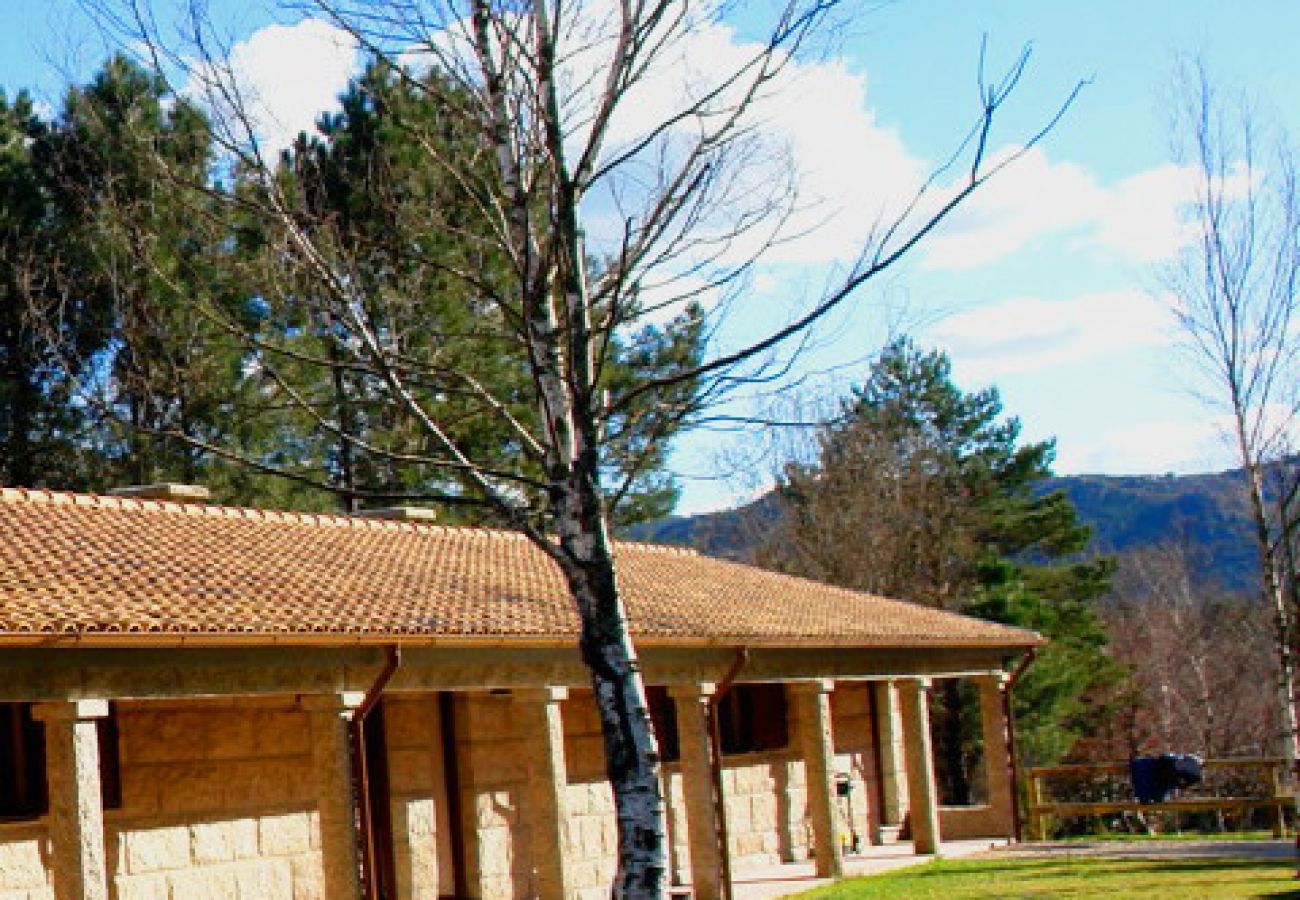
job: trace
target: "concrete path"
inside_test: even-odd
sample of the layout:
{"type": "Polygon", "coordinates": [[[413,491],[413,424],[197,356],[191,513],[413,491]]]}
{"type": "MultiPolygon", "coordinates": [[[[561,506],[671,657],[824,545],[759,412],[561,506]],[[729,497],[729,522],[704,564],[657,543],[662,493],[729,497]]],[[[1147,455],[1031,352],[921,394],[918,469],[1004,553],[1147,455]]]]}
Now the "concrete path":
{"type": "MultiPolygon", "coordinates": [[[[756,869],[746,869],[735,874],[734,885],[735,900],[765,900],[799,893],[832,883],[830,879],[817,879],[812,862],[801,862],[756,869]]],[[[915,855],[911,842],[900,842],[867,848],[862,854],[845,857],[845,876],[861,876],[878,874],[927,862],[937,857],[915,855]]],[[[956,858],[986,852],[991,849],[1005,846],[1006,841],[979,840],[943,842],[939,856],[943,858],[956,858]]]]}
{"type": "Polygon", "coordinates": [[[1047,856],[1097,856],[1113,858],[1150,859],[1197,859],[1210,858],[1233,859],[1292,860],[1296,858],[1296,843],[1291,840],[1177,840],[1122,841],[1095,840],[1090,841],[1032,842],[999,848],[998,855],[1024,857],[1047,856]]]}

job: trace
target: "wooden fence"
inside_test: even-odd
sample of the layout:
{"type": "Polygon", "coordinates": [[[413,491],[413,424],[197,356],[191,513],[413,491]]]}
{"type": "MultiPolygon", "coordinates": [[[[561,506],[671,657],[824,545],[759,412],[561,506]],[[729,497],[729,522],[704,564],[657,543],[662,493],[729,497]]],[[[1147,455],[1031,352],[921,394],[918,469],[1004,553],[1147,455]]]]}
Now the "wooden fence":
{"type": "Polygon", "coordinates": [[[1132,798],[1128,762],[1031,767],[1027,769],[1028,787],[1027,822],[1029,840],[1045,840],[1047,820],[1118,813],[1240,811],[1261,808],[1273,809],[1273,834],[1279,838],[1286,834],[1285,809],[1296,804],[1295,796],[1284,789],[1287,762],[1281,758],[1237,758],[1204,760],[1205,784],[1180,793],[1176,798],[1157,803],[1142,803],[1132,798]],[[1063,801],[1053,799],[1049,781],[1075,781],[1077,796],[1081,784],[1091,783],[1094,793],[1100,780],[1112,795],[1101,799],[1063,801]],[[1258,791],[1242,795],[1216,796],[1205,793],[1215,789],[1216,782],[1227,782],[1236,787],[1252,784],[1258,785],[1258,791]],[[1228,780],[1225,772],[1254,773],[1228,780]],[[1131,799],[1115,799],[1121,794],[1131,799]]]}

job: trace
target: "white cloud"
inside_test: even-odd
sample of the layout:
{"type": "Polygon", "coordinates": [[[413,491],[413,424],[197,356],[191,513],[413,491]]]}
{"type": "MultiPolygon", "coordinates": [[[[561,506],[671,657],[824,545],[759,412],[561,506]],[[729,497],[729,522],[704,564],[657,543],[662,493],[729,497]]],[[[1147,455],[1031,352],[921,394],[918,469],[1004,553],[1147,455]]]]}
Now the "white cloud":
{"type": "Polygon", "coordinates": [[[928,244],[924,255],[928,268],[959,269],[982,265],[1029,248],[1034,241],[1049,236],[1072,236],[1083,245],[1093,244],[1136,262],[1147,263],[1169,259],[1190,236],[1182,212],[1195,195],[1196,181],[1193,169],[1167,164],[1141,172],[1106,187],[1092,173],[1071,162],[1052,162],[1042,147],[1035,147],[976,192],[942,227],[928,244]]]}
{"type": "MultiPolygon", "coordinates": [[[[751,121],[753,140],[721,200],[725,212],[708,224],[721,230],[727,214],[768,202],[790,202],[797,209],[781,230],[784,238],[765,255],[768,262],[820,265],[854,259],[868,235],[900,212],[927,176],[930,164],[909,151],[896,130],[882,125],[871,108],[867,76],[838,59],[790,60],[777,83],[756,103],[751,121]]],[[[1156,167],[1106,187],[1079,164],[1051,161],[1042,148],[1035,148],[970,198],[923,247],[923,261],[930,268],[959,269],[987,264],[1024,249],[1045,235],[1071,235],[1142,263],[1169,258],[1186,238],[1178,210],[1190,199],[1193,181],[1188,170],[1171,165],[1156,167]]],[[[358,67],[359,53],[352,37],[321,19],[304,18],[295,24],[265,26],[234,47],[229,61],[254,113],[260,138],[273,150],[287,145],[300,130],[310,130],[321,111],[331,107],[358,67]]],[[[709,20],[692,25],[632,91],[612,123],[605,156],[624,148],[681,108],[684,98],[700,95],[750,60],[760,46],[741,40],[727,23],[709,20]]],[[[595,76],[609,51],[615,5],[596,3],[573,28],[562,68],[572,147],[579,145],[602,81],[595,76]]],[[[621,220],[611,195],[598,197],[589,222],[594,246],[602,245],[602,225],[610,225],[609,241],[618,239],[621,220]]],[[[684,121],[665,140],[668,155],[698,133],[700,122],[684,121]]],[[[743,258],[768,235],[761,228],[727,250],[727,258],[743,258]]],[[[654,179],[651,160],[620,187],[626,197],[654,179]]],[[[918,212],[933,211],[953,188],[939,189],[918,212]]],[[[444,35],[453,45],[460,32],[453,24],[444,35]]],[[[458,53],[439,47],[451,59],[458,53]]]]}
{"type": "Polygon", "coordinates": [[[1059,443],[1055,470],[1063,474],[1102,474],[1169,473],[1184,474],[1234,466],[1231,453],[1223,438],[1223,423],[1213,419],[1195,421],[1181,420],[1154,421],[1098,435],[1097,440],[1084,444],[1059,443]]]}
{"type": "MultiPolygon", "coordinates": [[[[252,121],[257,137],[271,154],[288,146],[301,131],[312,131],[320,112],[337,107],[337,96],[345,89],[349,78],[358,71],[359,55],[356,41],[344,31],[320,19],[305,18],[293,25],[274,24],[259,29],[233,47],[227,62],[228,70],[234,77],[244,111],[252,121]]],[[[204,87],[203,82],[213,78],[212,71],[200,69],[191,80],[190,92],[202,95],[211,105],[223,106],[210,86],[204,87]]]]}
{"type": "MultiPolygon", "coordinates": [[[[728,149],[726,173],[712,185],[714,204],[709,216],[696,221],[695,255],[706,255],[720,249],[708,243],[708,234],[727,234],[736,220],[769,206],[774,213],[724,249],[723,258],[733,261],[747,258],[770,238],[782,212],[791,216],[780,223],[779,238],[763,256],[768,262],[820,264],[854,258],[874,225],[913,194],[926,173],[925,163],[910,153],[896,132],[879,124],[868,103],[866,78],[839,59],[815,60],[789,59],[779,75],[755,101],[738,129],[744,136],[728,149]]],[[[741,40],[730,25],[706,17],[685,29],[633,86],[611,121],[602,157],[607,160],[639,144],[658,124],[672,120],[693,102],[705,98],[706,115],[682,118],[628,164],[621,176],[595,195],[589,225],[620,226],[644,197],[695,142],[727,117],[725,112],[739,98],[737,85],[723,86],[762,52],[762,45],[741,40]]],[[[561,81],[569,88],[564,102],[571,155],[584,143],[603,79],[590,77],[606,65],[614,34],[599,2],[586,25],[568,39],[575,52],[561,54],[567,63],[561,81]]],[[[619,227],[591,228],[594,243],[614,244],[622,236],[619,227]]]]}
{"type": "Polygon", "coordinates": [[[995,381],[1005,375],[1036,371],[1089,359],[1103,354],[1142,347],[1168,345],[1176,339],[1175,323],[1166,300],[1135,289],[1086,294],[1065,300],[1046,300],[1030,297],[1013,298],[947,317],[928,330],[928,336],[948,349],[953,358],[959,361],[964,375],[977,381],[995,381]]]}

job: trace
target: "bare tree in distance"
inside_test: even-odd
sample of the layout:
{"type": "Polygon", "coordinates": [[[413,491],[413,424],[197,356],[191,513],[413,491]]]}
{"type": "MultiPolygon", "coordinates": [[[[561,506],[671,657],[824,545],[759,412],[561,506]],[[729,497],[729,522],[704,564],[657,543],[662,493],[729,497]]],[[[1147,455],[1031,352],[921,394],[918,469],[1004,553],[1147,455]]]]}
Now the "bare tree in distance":
{"type": "MultiPolygon", "coordinates": [[[[791,64],[833,30],[846,8],[833,0],[798,0],[778,5],[769,25],[730,71],[693,85],[648,121],[636,109],[642,86],[670,66],[692,31],[720,22],[729,5],[645,0],[603,4],[314,0],[290,6],[324,18],[425,93],[444,119],[470,136],[455,153],[429,135],[425,161],[454,185],[485,229],[467,229],[431,209],[429,223],[504,259],[504,277],[488,280],[472,267],[421,258],[420,265],[442,265],[482,313],[484,353],[512,353],[529,375],[526,417],[517,398],[497,396],[470,371],[448,371],[394,349],[358,268],[330,223],[309,217],[292,181],[260,142],[256,112],[201,1],[87,0],[100,19],[164,75],[185,78],[189,95],[204,95],[229,171],[257,189],[208,191],[239,216],[255,219],[275,247],[284,278],[268,285],[261,302],[274,306],[305,303],[342,335],[343,361],[293,359],[293,364],[344,365],[420,425],[419,463],[446,473],[449,501],[481,504],[502,525],[522,533],[562,570],[581,620],[580,650],[591,673],[617,811],[620,863],[612,894],[621,897],[664,897],[667,863],[658,755],[619,587],[607,507],[610,472],[603,453],[629,410],[654,397],[646,414],[668,423],[692,416],[739,387],[779,375],[816,324],[905,258],[978,188],[1039,143],[1077,96],[1078,85],[1016,146],[994,152],[994,121],[1026,72],[1027,51],[999,79],[979,83],[978,106],[952,157],[874,229],[829,287],[767,332],[737,347],[716,339],[725,318],[745,312],[745,278],[769,250],[791,236],[784,228],[798,210],[798,194],[755,131],[765,101],[791,64]],[[688,314],[706,317],[710,354],[613,391],[604,379],[612,337],[706,296],[710,305],[688,314]],[[517,449],[516,465],[487,467],[457,440],[442,406],[448,395],[471,399],[517,449]],[[586,218],[595,204],[617,226],[587,247],[586,218]],[[156,6],[181,15],[179,29],[163,25],[156,6]],[[673,392],[692,384],[689,401],[673,392]]],[[[279,388],[291,398],[289,350],[262,334],[251,347],[263,372],[280,367],[279,388]]],[[[206,449],[238,458],[233,447],[206,449]]]]}
{"type": "Polygon", "coordinates": [[[1175,125],[1176,146],[1196,176],[1192,209],[1193,238],[1165,279],[1209,405],[1226,413],[1231,443],[1243,476],[1242,487],[1249,504],[1263,603],[1273,613],[1279,719],[1277,740],[1284,755],[1294,763],[1297,758],[1296,607],[1288,540],[1294,529],[1290,502],[1295,484],[1268,485],[1269,478],[1286,470],[1291,434],[1297,422],[1300,383],[1297,285],[1300,278],[1300,202],[1293,153],[1280,141],[1274,154],[1261,147],[1262,130],[1246,104],[1222,96],[1203,65],[1188,65],[1183,73],[1180,107],[1175,125]]]}
{"type": "Polygon", "coordinates": [[[1107,759],[1171,750],[1194,751],[1209,757],[1264,756],[1276,737],[1270,725],[1276,718],[1276,696],[1259,678],[1260,657],[1270,655],[1274,641],[1272,613],[1248,597],[1232,596],[1196,577],[1188,546],[1175,539],[1121,555],[1114,593],[1101,609],[1114,657],[1131,669],[1132,699],[1127,732],[1102,750],[1107,759]]]}

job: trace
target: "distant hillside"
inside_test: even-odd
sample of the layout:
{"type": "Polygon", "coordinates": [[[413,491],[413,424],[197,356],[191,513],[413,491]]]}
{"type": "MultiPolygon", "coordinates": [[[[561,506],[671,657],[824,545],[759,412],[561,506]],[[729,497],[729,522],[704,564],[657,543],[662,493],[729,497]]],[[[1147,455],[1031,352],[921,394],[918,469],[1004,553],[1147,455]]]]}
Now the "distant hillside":
{"type": "MultiPolygon", "coordinates": [[[[1253,591],[1257,574],[1255,552],[1251,542],[1247,506],[1239,488],[1241,473],[1234,471],[1176,476],[1108,476],[1088,475],[1053,478],[1043,486],[1046,491],[1061,490],[1068,495],[1094,533],[1091,553],[1120,553],[1184,536],[1192,549],[1199,579],[1235,592],[1253,591]]],[[[762,535],[779,514],[774,496],[768,495],[737,509],[688,517],[671,517],[634,526],[625,535],[635,539],[690,546],[713,556],[748,560],[762,535]]]]}

